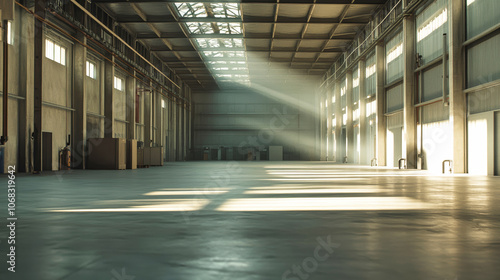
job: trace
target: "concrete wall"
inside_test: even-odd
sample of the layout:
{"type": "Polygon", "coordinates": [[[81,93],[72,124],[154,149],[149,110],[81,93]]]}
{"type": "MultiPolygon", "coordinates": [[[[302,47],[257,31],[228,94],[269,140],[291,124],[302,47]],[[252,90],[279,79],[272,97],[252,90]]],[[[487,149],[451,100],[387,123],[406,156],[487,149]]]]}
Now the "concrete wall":
{"type": "Polygon", "coordinates": [[[195,103],[194,124],[194,138],[195,158],[200,159],[203,147],[217,148],[221,146],[238,148],[239,155],[234,155],[234,159],[245,159],[249,149],[259,148],[264,149],[270,146],[284,146],[284,160],[318,160],[315,156],[315,127],[314,110],[311,110],[314,100],[314,91],[308,86],[281,89],[255,85],[254,87],[250,87],[208,92],[193,92],[193,99],[195,103]]]}

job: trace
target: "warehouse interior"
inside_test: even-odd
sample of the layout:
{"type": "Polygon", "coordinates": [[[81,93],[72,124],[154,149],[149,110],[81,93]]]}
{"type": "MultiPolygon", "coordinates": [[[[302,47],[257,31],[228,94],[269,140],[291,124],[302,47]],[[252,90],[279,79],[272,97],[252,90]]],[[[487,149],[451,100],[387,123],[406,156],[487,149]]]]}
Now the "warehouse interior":
{"type": "MultiPolygon", "coordinates": [[[[6,279],[466,279],[500,279],[500,190],[500,1],[494,0],[115,0],[2,0],[0,48],[0,175],[15,187],[19,220],[17,227],[16,274],[2,268],[0,275],[6,279]]],[[[0,230],[1,261],[12,262],[8,227],[0,230]]],[[[0,204],[5,210],[13,208],[7,199],[0,204]]]]}

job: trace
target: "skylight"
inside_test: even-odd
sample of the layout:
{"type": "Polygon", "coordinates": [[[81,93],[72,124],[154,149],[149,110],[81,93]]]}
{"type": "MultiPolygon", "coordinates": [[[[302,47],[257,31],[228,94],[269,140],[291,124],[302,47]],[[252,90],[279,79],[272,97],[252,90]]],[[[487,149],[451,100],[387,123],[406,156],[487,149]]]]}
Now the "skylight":
{"type": "Polygon", "coordinates": [[[191,34],[214,34],[214,30],[212,27],[211,23],[205,22],[190,22],[186,24],[188,25],[187,26],[191,34]]]}
{"type": "Polygon", "coordinates": [[[193,18],[200,17],[207,17],[207,13],[205,7],[203,3],[175,3],[175,5],[181,17],[193,18]]]}
{"type": "Polygon", "coordinates": [[[239,18],[240,16],[239,4],[237,3],[212,3],[210,4],[209,4],[213,12],[215,17],[220,18],[239,18]]]}
{"type": "Polygon", "coordinates": [[[239,23],[232,22],[234,23],[224,23],[218,22],[217,25],[220,34],[242,34],[241,23],[237,22],[239,23]]]}
{"type": "Polygon", "coordinates": [[[224,38],[194,38],[199,52],[200,52],[208,67],[218,81],[227,82],[235,81],[241,83],[249,83],[248,68],[246,64],[246,57],[244,49],[243,37],[241,39],[242,29],[242,23],[236,19],[241,19],[240,8],[240,3],[207,3],[192,2],[190,3],[174,3],[180,18],[191,19],[185,24],[190,34],[201,35],[222,34],[224,38]],[[224,19],[231,19],[231,22],[224,22],[224,19]],[[235,39],[231,35],[237,35],[235,39]],[[195,18],[200,18],[199,22],[195,18]]]}
{"type": "Polygon", "coordinates": [[[221,39],[215,39],[197,38],[196,41],[199,47],[202,48],[217,48],[221,47],[230,48],[242,48],[243,46],[243,41],[241,38],[229,39],[225,38],[221,39]]]}
{"type": "Polygon", "coordinates": [[[203,54],[208,57],[211,58],[219,58],[226,57],[226,58],[241,57],[241,58],[245,57],[244,51],[203,51],[203,54]]]}
{"type": "Polygon", "coordinates": [[[186,18],[200,18],[209,16],[219,18],[239,18],[240,14],[239,3],[200,3],[193,2],[191,3],[175,3],[175,7],[176,7],[178,11],[180,16],[186,18]]]}

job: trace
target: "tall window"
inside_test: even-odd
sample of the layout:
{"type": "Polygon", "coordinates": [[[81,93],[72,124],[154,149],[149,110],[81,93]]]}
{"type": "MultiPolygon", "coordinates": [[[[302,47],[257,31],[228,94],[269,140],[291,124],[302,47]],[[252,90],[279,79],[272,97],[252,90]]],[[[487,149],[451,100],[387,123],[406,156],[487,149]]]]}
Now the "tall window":
{"type": "Polygon", "coordinates": [[[94,79],[96,79],[96,65],[94,63],[87,61],[86,64],[86,75],[91,78],[94,79]]]}
{"type": "Polygon", "coordinates": [[[7,27],[7,43],[11,45],[14,45],[14,41],[12,29],[12,23],[9,21],[8,20],[7,27]]]}
{"type": "Polygon", "coordinates": [[[63,65],[66,65],[66,49],[60,45],[51,40],[47,39],[46,40],[46,44],[45,48],[47,58],[56,62],[63,65]]]}
{"type": "Polygon", "coordinates": [[[124,90],[123,89],[123,80],[121,78],[115,77],[114,78],[114,88],[120,91],[124,90]]]}

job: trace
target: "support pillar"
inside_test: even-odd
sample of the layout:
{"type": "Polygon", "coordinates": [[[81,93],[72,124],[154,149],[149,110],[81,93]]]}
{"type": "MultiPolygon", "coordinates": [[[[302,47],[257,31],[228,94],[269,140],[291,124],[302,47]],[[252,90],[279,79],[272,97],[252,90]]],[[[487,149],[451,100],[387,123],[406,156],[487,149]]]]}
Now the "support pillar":
{"type": "Polygon", "coordinates": [[[363,57],[363,59],[359,60],[358,64],[359,74],[359,110],[360,114],[359,119],[360,143],[360,164],[363,165],[370,164],[370,160],[372,160],[368,158],[368,145],[367,136],[366,103],[366,86],[365,82],[366,76],[366,62],[363,57]]]}
{"type": "Polygon", "coordinates": [[[151,130],[152,124],[151,120],[152,102],[152,96],[154,93],[154,91],[150,83],[150,91],[145,91],[144,94],[144,146],[147,147],[151,147],[151,130]]]}
{"type": "MultiPolygon", "coordinates": [[[[33,153],[33,160],[34,172],[42,172],[42,98],[43,94],[42,90],[43,70],[43,59],[44,55],[43,51],[44,47],[44,32],[43,23],[40,19],[35,19],[35,29],[34,52],[35,56],[34,71],[34,112],[33,153]]],[[[35,1],[35,14],[42,19],[45,19],[46,14],[45,10],[46,6],[46,0],[35,1]]]]}
{"type": "Polygon", "coordinates": [[[387,132],[386,128],[385,105],[386,102],[385,97],[384,76],[385,72],[385,54],[384,45],[380,42],[376,47],[376,96],[377,108],[376,117],[377,135],[376,152],[377,161],[379,166],[386,166],[386,144],[387,132]]]}
{"type": "MultiPolygon", "coordinates": [[[[183,100],[179,106],[180,112],[181,127],[180,144],[181,144],[180,149],[180,156],[179,160],[182,161],[184,160],[185,150],[185,117],[184,113],[185,113],[184,107],[184,103],[183,100]]],[[[184,98],[185,94],[185,88],[182,84],[181,93],[181,94],[184,98]]]]}
{"type": "Polygon", "coordinates": [[[134,77],[128,76],[125,81],[126,85],[125,89],[126,99],[126,118],[127,124],[126,131],[127,139],[136,139],[136,133],[135,135],[136,130],[135,113],[136,107],[135,109],[136,103],[136,81],[134,77]]]}
{"type": "Polygon", "coordinates": [[[464,85],[465,53],[463,48],[461,47],[465,39],[464,9],[465,5],[463,0],[449,1],[449,29],[450,33],[448,37],[449,39],[449,80],[450,124],[453,129],[453,173],[467,173],[466,140],[466,118],[467,114],[466,103],[466,95],[463,93],[464,85]]]}
{"type": "Polygon", "coordinates": [[[176,102],[174,97],[169,103],[169,135],[170,149],[169,153],[170,157],[170,161],[175,161],[176,155],[176,123],[175,114],[176,102]]]}
{"type": "MultiPolygon", "coordinates": [[[[345,147],[342,147],[341,135],[342,129],[343,119],[341,99],[340,84],[341,84],[338,78],[337,73],[335,77],[335,82],[334,93],[336,101],[335,104],[335,109],[336,123],[335,132],[336,154],[335,159],[336,163],[342,163],[343,161],[342,154],[342,149],[345,149],[345,147]]],[[[338,63],[335,68],[338,69],[338,63]]]]}
{"type": "Polygon", "coordinates": [[[346,130],[347,139],[346,143],[347,147],[347,151],[346,155],[348,158],[348,163],[355,163],[354,158],[355,154],[354,149],[354,138],[353,115],[353,74],[351,69],[346,72],[346,111],[347,115],[346,130]]]}
{"type": "Polygon", "coordinates": [[[326,136],[328,140],[328,152],[326,156],[326,160],[329,161],[333,161],[333,147],[332,143],[334,143],[332,130],[333,128],[332,120],[332,116],[334,108],[332,106],[334,105],[331,103],[332,97],[332,93],[328,81],[325,95],[325,106],[328,106],[326,112],[325,120],[327,124],[326,131],[326,136]]]}
{"type": "Polygon", "coordinates": [[[160,89],[157,93],[157,100],[155,106],[156,110],[155,114],[156,124],[156,133],[155,142],[156,142],[158,146],[162,146],[163,132],[164,131],[162,125],[162,102],[163,98],[161,93],[163,89],[160,89]]]}
{"type": "Polygon", "coordinates": [[[326,140],[327,136],[326,121],[326,116],[323,103],[326,98],[326,92],[322,92],[318,94],[319,106],[319,112],[320,134],[320,159],[326,161],[327,159],[327,151],[326,140]]]}
{"type": "Polygon", "coordinates": [[[416,121],[415,96],[415,77],[414,73],[415,65],[415,40],[416,36],[415,31],[415,19],[414,15],[409,15],[403,19],[404,52],[403,50],[404,67],[403,71],[404,81],[403,85],[404,89],[404,134],[406,145],[406,155],[405,155],[407,167],[409,169],[417,169],[417,130],[416,121]]]}
{"type": "MultiPolygon", "coordinates": [[[[104,117],[105,115],[104,124],[104,138],[114,138],[114,126],[115,128],[114,114],[114,66],[112,62],[105,60],[104,87],[104,117]]],[[[110,59],[114,62],[114,56],[110,59]]]]}
{"type": "MultiPolygon", "coordinates": [[[[34,109],[33,105],[34,97],[34,88],[30,86],[34,84],[34,46],[33,35],[29,36],[21,36],[19,40],[19,73],[20,77],[25,77],[25,79],[19,79],[19,94],[24,97],[24,100],[19,100],[19,151],[19,167],[18,172],[31,172],[32,152],[31,143],[31,135],[33,131],[33,117],[34,109]]],[[[21,34],[33,34],[34,30],[34,24],[33,17],[26,13],[21,13],[20,22],[20,29],[21,34]]]]}
{"type": "MultiPolygon", "coordinates": [[[[86,68],[87,50],[82,44],[75,44],[73,51],[73,68],[74,66],[73,75],[73,81],[74,85],[73,89],[74,107],[75,111],[73,117],[74,124],[73,128],[72,151],[72,168],[79,169],[85,169],[85,161],[86,141],[87,137],[86,133],[87,121],[86,82],[86,68]]],[[[81,33],[77,33],[77,39],[86,44],[86,37],[81,33]]]]}

